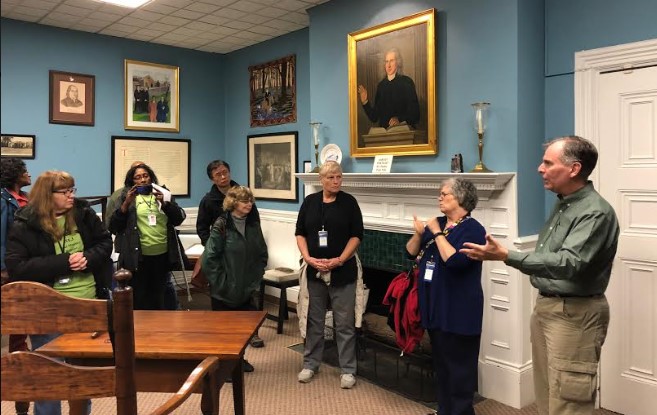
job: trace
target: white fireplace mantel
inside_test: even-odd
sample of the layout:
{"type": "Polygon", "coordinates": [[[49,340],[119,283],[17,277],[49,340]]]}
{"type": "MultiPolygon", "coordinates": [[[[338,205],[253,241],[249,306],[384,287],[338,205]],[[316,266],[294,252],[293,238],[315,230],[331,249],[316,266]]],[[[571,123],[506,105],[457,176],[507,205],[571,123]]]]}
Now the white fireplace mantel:
{"type": "MultiPolygon", "coordinates": [[[[497,199],[514,177],[514,173],[396,173],[382,174],[360,173],[343,173],[342,189],[356,198],[362,211],[365,229],[402,233],[413,233],[413,215],[424,218],[435,216],[439,213],[437,206],[437,199],[441,183],[446,179],[456,177],[468,179],[475,184],[481,206],[489,201],[497,199]]],[[[304,173],[295,175],[304,182],[306,195],[321,190],[321,184],[317,173],[304,173]]]]}
{"type": "MultiPolygon", "coordinates": [[[[513,177],[514,173],[396,173],[381,174],[362,173],[343,173],[342,189],[350,193],[361,192],[353,189],[369,189],[380,192],[384,188],[388,193],[399,194],[420,194],[437,196],[441,182],[448,178],[459,177],[473,181],[478,191],[478,195],[481,200],[488,200],[494,192],[503,190],[508,182],[513,177]]],[[[295,175],[308,186],[319,187],[320,183],[318,173],[300,173],[295,175]]]]}

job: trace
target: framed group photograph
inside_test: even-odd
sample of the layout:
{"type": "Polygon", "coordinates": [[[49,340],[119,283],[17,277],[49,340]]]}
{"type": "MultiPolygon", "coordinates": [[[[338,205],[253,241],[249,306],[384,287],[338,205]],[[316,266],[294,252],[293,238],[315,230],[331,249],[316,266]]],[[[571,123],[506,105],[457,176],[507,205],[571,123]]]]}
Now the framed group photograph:
{"type": "Polygon", "coordinates": [[[282,132],[277,133],[248,136],[248,177],[249,185],[256,199],[280,200],[298,202],[298,188],[296,179],[298,151],[298,132],[282,132]]]}
{"type": "Polygon", "coordinates": [[[296,55],[291,55],[262,64],[249,67],[250,107],[250,127],[273,125],[296,122],[297,117],[296,96],[296,55]]]}
{"type": "Polygon", "coordinates": [[[164,186],[176,197],[190,197],[190,173],[191,139],[172,139],[143,137],[111,136],[111,192],[124,187],[126,175],[135,161],[141,161],[152,168],[157,177],[159,185],[164,186]]]}
{"type": "Polygon", "coordinates": [[[435,9],[429,10],[373,27],[348,34],[349,106],[351,157],[370,157],[382,154],[401,155],[424,155],[437,153],[437,117],[435,84],[436,76],[435,9]]]}
{"type": "Polygon", "coordinates": [[[12,157],[24,159],[35,159],[35,145],[36,135],[1,134],[0,141],[0,153],[1,157],[12,157]]]}
{"type": "Polygon", "coordinates": [[[156,131],[179,132],[179,68],[175,66],[135,61],[125,59],[125,130],[143,130],[156,131]]]}
{"type": "Polygon", "coordinates": [[[50,70],[49,73],[49,122],[56,124],[66,124],[88,126],[93,126],[95,121],[95,76],[90,75],[50,70]]]}

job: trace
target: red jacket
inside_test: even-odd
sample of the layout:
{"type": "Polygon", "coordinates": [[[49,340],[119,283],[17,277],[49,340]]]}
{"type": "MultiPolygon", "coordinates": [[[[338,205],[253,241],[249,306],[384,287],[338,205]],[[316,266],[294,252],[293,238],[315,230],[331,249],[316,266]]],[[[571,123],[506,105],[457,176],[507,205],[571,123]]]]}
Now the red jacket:
{"type": "Polygon", "coordinates": [[[424,333],[424,329],[421,324],[421,319],[419,309],[417,284],[418,270],[415,268],[410,278],[407,272],[403,272],[395,277],[391,282],[385,295],[383,301],[383,305],[390,305],[389,323],[396,333],[396,341],[403,353],[409,353],[413,352],[416,346],[421,340],[424,333]]]}

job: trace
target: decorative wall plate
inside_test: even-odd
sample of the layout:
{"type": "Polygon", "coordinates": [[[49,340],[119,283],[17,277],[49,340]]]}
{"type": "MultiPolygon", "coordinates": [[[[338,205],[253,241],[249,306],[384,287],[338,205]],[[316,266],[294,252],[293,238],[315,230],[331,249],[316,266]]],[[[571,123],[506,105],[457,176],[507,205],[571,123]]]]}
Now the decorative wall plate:
{"type": "Polygon", "coordinates": [[[323,164],[327,161],[335,161],[340,165],[342,158],[342,152],[340,148],[335,144],[329,144],[322,148],[320,155],[320,163],[323,164]]]}

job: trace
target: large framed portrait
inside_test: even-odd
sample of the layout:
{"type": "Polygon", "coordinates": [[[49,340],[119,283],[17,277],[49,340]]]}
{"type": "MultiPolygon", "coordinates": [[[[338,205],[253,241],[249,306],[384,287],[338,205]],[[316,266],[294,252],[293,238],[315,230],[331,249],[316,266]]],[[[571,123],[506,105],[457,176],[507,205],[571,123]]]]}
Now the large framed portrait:
{"type": "Polygon", "coordinates": [[[35,159],[36,135],[6,134],[2,133],[0,139],[0,157],[12,157],[24,159],[35,159]]]}
{"type": "Polygon", "coordinates": [[[296,96],[296,55],[291,55],[262,64],[249,67],[250,99],[250,127],[273,125],[296,122],[297,117],[296,96]]]}
{"type": "Polygon", "coordinates": [[[191,139],[176,139],[141,137],[119,136],[111,136],[112,145],[111,152],[111,192],[124,187],[125,177],[131,166],[136,161],[142,161],[152,168],[157,177],[159,184],[168,188],[175,197],[190,197],[190,173],[191,139]]]}
{"type": "Polygon", "coordinates": [[[175,66],[135,61],[125,59],[125,130],[141,130],[179,132],[179,68],[175,66]]]}
{"type": "Polygon", "coordinates": [[[95,108],[95,76],[90,75],[50,70],[49,73],[49,122],[56,124],[66,124],[88,126],[94,126],[95,108]]]}
{"type": "Polygon", "coordinates": [[[373,27],[348,34],[349,101],[351,157],[370,157],[382,154],[401,155],[424,155],[437,153],[437,119],[435,81],[435,9],[426,11],[373,27]]]}
{"type": "Polygon", "coordinates": [[[282,132],[276,133],[248,136],[248,177],[249,185],[256,199],[265,199],[298,202],[298,189],[296,176],[298,153],[298,132],[282,132]]]}

